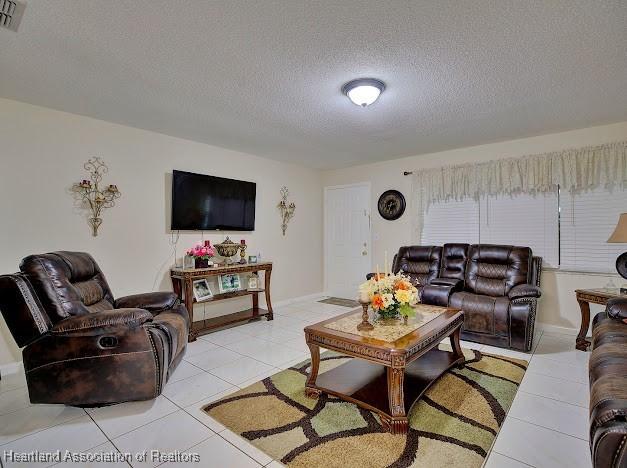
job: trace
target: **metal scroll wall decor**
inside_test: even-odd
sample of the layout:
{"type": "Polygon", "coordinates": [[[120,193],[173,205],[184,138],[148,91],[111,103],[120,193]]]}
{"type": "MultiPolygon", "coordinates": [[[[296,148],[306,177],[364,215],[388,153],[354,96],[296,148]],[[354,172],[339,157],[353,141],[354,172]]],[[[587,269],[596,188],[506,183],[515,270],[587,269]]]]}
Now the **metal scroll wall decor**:
{"type": "Polygon", "coordinates": [[[283,235],[285,236],[286,231],[288,223],[293,217],[295,212],[295,204],[292,202],[288,202],[289,190],[284,186],[281,190],[281,200],[278,205],[281,214],[282,222],[281,226],[283,235]]]}
{"type": "Polygon", "coordinates": [[[107,208],[112,208],[115,204],[115,200],[119,198],[121,194],[116,185],[112,184],[103,189],[99,188],[103,177],[108,171],[108,167],[98,156],[90,159],[84,164],[84,168],[90,175],[90,179],[85,179],[75,184],[72,188],[77,200],[81,202],[83,207],[89,211],[90,216],[88,219],[94,237],[98,235],[98,229],[102,223],[102,211],[107,208]]]}

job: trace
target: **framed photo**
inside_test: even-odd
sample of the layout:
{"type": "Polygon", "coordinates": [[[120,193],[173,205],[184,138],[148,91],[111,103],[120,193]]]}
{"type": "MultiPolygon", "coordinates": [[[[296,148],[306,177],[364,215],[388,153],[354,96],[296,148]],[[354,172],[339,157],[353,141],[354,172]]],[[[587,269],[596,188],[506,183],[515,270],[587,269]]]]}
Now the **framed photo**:
{"type": "Polygon", "coordinates": [[[248,289],[250,290],[254,290],[259,289],[259,279],[257,275],[253,274],[248,279],[248,289]]]}
{"type": "Polygon", "coordinates": [[[197,302],[200,302],[212,298],[213,294],[209,286],[207,279],[202,279],[194,281],[192,287],[194,296],[197,302]]]}
{"type": "Polygon", "coordinates": [[[253,264],[258,262],[257,256],[255,255],[249,255],[248,258],[248,263],[253,263],[253,264]]]}
{"type": "Polygon", "coordinates": [[[241,290],[241,282],[239,274],[227,274],[219,276],[219,281],[218,281],[220,293],[225,293],[237,291],[241,290]]]}

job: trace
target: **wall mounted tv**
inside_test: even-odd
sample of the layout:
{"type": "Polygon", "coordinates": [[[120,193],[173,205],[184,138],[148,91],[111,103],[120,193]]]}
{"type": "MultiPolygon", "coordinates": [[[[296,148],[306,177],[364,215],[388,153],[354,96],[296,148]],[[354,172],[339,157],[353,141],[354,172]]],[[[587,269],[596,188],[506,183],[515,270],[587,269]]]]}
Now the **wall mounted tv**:
{"type": "Polygon", "coordinates": [[[255,183],[174,170],[172,188],[172,207],[171,230],[217,230],[240,231],[253,231],[255,226],[255,211],[256,187],[255,183]]]}

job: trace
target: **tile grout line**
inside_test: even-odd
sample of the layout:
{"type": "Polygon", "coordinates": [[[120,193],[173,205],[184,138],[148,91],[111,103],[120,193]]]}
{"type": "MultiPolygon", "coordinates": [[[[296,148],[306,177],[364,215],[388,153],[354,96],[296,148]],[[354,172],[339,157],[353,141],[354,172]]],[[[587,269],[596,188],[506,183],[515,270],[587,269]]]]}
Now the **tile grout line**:
{"type": "Polygon", "coordinates": [[[510,456],[502,453],[495,450],[492,450],[492,452],[496,453],[502,456],[520,463],[526,466],[528,466],[532,468],[536,468],[536,466],[535,465],[531,465],[527,463],[510,456]]]}
{"type": "MultiPolygon", "coordinates": [[[[122,452],[113,441],[100,426],[95,420],[90,413],[85,410],[85,412],[88,416],[98,428],[100,430],[107,440],[119,453],[123,453],[122,452]]],[[[132,468],[132,465],[128,462],[124,462],[128,465],[132,468]]],[[[90,450],[98,446],[99,445],[97,445],[87,450],[90,450]]]]}
{"type": "Polygon", "coordinates": [[[582,408],[588,410],[588,408],[583,406],[572,403],[554,398],[549,397],[545,395],[542,395],[527,391],[528,390],[519,390],[521,389],[517,390],[528,395],[531,395],[560,403],[561,403],[577,408],[582,408]]]}
{"type": "Polygon", "coordinates": [[[568,437],[586,442],[586,443],[589,442],[588,439],[582,439],[581,437],[573,436],[572,434],[568,434],[558,430],[544,426],[540,424],[534,423],[514,416],[508,415],[508,417],[534,426],[543,428],[552,432],[558,433],[568,437]]]}

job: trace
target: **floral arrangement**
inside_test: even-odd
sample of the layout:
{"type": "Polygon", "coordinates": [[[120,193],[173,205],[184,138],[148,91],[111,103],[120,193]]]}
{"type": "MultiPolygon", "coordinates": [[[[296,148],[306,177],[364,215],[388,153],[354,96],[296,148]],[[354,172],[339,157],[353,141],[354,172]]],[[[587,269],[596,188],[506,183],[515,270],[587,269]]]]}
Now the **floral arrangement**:
{"type": "Polygon", "coordinates": [[[215,250],[210,244],[204,245],[199,242],[193,247],[187,250],[187,255],[197,258],[208,260],[215,255],[215,250]]]}
{"type": "Polygon", "coordinates": [[[407,317],[411,317],[416,314],[412,306],[418,302],[418,292],[416,288],[407,277],[401,274],[381,274],[377,273],[370,279],[360,285],[360,299],[364,302],[369,301],[373,309],[378,313],[380,318],[394,318],[400,315],[407,317]]]}

